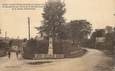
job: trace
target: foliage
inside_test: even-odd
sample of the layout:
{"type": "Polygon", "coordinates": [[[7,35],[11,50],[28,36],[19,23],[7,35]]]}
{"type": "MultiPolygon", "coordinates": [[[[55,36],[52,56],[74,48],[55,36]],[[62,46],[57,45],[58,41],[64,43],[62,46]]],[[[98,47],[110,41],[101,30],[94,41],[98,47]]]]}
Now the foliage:
{"type": "Polygon", "coordinates": [[[51,36],[55,38],[57,38],[58,35],[58,38],[61,34],[62,36],[62,30],[61,29],[63,28],[63,24],[65,23],[64,17],[63,16],[65,12],[65,4],[60,1],[50,1],[48,2],[47,2],[44,8],[44,13],[41,15],[43,15],[43,19],[44,19],[42,22],[42,26],[41,26],[38,28],[37,28],[40,32],[40,33],[44,34],[41,36],[46,37],[44,36],[48,37],[51,36]]]}
{"type": "Polygon", "coordinates": [[[68,25],[69,26],[67,26],[69,30],[69,35],[68,33],[69,37],[69,40],[70,38],[73,42],[73,43],[77,42],[78,44],[82,41],[86,39],[88,39],[89,33],[90,35],[92,28],[91,30],[91,25],[88,21],[84,20],[73,20],[75,21],[71,21],[68,25]]]}
{"type": "Polygon", "coordinates": [[[96,29],[92,34],[89,42],[91,43],[90,46],[90,47],[103,50],[109,50],[111,53],[113,50],[113,48],[115,45],[114,46],[115,40],[115,32],[113,28],[109,26],[108,26],[104,29],[96,29]],[[96,40],[97,37],[104,37],[105,39],[103,43],[97,43],[96,40]]]}
{"type": "Polygon", "coordinates": [[[33,58],[35,53],[37,50],[36,51],[37,47],[37,44],[38,46],[37,40],[36,40],[32,38],[33,39],[28,40],[26,45],[27,46],[23,48],[24,52],[23,57],[25,58],[29,58],[29,59],[33,58]]]}
{"type": "Polygon", "coordinates": [[[111,33],[107,33],[105,36],[106,40],[105,38],[105,48],[109,50],[113,50],[114,44],[115,37],[114,39],[115,36],[113,32],[111,33]]]}
{"type": "Polygon", "coordinates": [[[5,56],[8,48],[7,49],[8,45],[5,41],[1,40],[0,41],[0,56],[5,56]]]}

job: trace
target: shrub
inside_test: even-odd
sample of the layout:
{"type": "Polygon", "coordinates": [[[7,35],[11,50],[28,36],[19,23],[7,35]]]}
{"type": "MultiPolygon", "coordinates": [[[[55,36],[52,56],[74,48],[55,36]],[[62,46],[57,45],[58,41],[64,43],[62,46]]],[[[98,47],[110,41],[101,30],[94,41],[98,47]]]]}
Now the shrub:
{"type": "Polygon", "coordinates": [[[8,47],[7,49],[8,45],[5,41],[1,40],[0,41],[0,56],[5,56],[7,52],[7,51],[8,47]]]}

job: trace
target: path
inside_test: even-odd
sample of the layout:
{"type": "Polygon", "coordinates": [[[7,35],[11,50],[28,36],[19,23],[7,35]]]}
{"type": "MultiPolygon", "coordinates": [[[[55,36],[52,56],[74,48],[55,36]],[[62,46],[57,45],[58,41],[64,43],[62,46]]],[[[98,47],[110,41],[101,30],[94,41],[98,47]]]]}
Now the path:
{"type": "Polygon", "coordinates": [[[65,59],[57,60],[55,61],[54,59],[55,62],[43,64],[41,65],[30,65],[26,64],[26,60],[17,60],[14,53],[12,56],[12,59],[10,60],[5,60],[7,61],[2,64],[0,64],[1,65],[0,67],[0,71],[94,71],[95,66],[96,66],[102,62],[107,60],[107,56],[106,58],[103,53],[100,51],[92,49],[87,49],[88,51],[85,55],[79,58],[75,58],[65,59]]]}

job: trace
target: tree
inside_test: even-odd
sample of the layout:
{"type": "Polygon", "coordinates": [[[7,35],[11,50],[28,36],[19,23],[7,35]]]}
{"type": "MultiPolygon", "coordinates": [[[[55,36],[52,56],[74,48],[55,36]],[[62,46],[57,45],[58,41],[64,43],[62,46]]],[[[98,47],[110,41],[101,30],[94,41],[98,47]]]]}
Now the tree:
{"type": "Polygon", "coordinates": [[[43,15],[43,19],[44,19],[42,22],[42,26],[41,26],[38,28],[37,28],[41,33],[43,37],[46,36],[44,37],[49,37],[50,36],[54,38],[54,39],[58,37],[57,36],[63,35],[62,34],[62,30],[61,29],[63,28],[63,24],[65,23],[64,17],[63,16],[65,12],[65,4],[63,3],[59,0],[60,1],[56,0],[54,1],[48,1],[45,6],[44,9],[44,13],[41,15],[43,15]]]}
{"type": "Polygon", "coordinates": [[[106,50],[112,50],[114,45],[114,32],[112,28],[113,27],[108,26],[107,25],[105,29],[97,29],[92,33],[91,37],[90,41],[91,39],[90,43],[92,44],[91,47],[95,47],[94,46],[99,49],[106,50]],[[97,42],[96,38],[104,38],[103,42],[101,42],[98,40],[97,42]]]}
{"type": "Polygon", "coordinates": [[[3,56],[5,56],[7,52],[8,48],[6,47],[8,47],[8,43],[6,41],[2,40],[0,40],[0,57],[3,56]]]}
{"type": "MultiPolygon", "coordinates": [[[[92,34],[90,40],[90,47],[96,48],[94,47],[98,48],[96,46],[97,44],[96,40],[97,42],[96,38],[105,37],[105,29],[96,29],[92,34]]],[[[102,44],[102,43],[101,42],[101,44],[102,44]]]]}
{"type": "Polygon", "coordinates": [[[91,38],[92,39],[96,39],[96,37],[104,37],[105,35],[105,29],[97,29],[92,33],[91,38]]]}
{"type": "MultiPolygon", "coordinates": [[[[113,35],[113,44],[114,42],[115,43],[115,39],[114,35],[115,37],[115,28],[114,26],[113,35]]],[[[114,44],[114,48],[115,46],[115,44],[114,44]]]]}
{"type": "Polygon", "coordinates": [[[87,39],[89,34],[91,33],[91,24],[85,20],[73,20],[75,21],[71,21],[68,25],[70,35],[69,33],[69,36],[70,38],[73,42],[73,46],[76,45],[76,41],[78,45],[80,44],[82,40],[87,39]]]}
{"type": "Polygon", "coordinates": [[[114,39],[115,35],[113,34],[115,34],[114,30],[112,26],[106,26],[106,29],[105,30],[107,31],[105,37],[106,38],[105,41],[106,49],[113,50],[114,44],[114,39]]]}

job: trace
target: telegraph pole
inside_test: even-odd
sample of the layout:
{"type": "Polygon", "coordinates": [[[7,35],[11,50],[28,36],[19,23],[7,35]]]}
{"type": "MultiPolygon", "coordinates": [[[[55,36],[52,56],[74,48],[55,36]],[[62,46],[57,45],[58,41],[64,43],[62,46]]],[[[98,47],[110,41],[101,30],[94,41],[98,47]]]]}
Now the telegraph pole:
{"type": "Polygon", "coordinates": [[[0,36],[1,38],[2,31],[0,26],[0,36]]]}
{"type": "Polygon", "coordinates": [[[30,41],[30,17],[28,17],[28,38],[30,41]]]}
{"type": "MultiPolygon", "coordinates": [[[[114,33],[115,31],[115,23],[114,25],[114,33]]],[[[113,14],[114,15],[115,17],[115,14],[113,14]]]]}
{"type": "Polygon", "coordinates": [[[7,38],[7,30],[5,33],[5,41],[7,38]]]}

